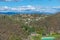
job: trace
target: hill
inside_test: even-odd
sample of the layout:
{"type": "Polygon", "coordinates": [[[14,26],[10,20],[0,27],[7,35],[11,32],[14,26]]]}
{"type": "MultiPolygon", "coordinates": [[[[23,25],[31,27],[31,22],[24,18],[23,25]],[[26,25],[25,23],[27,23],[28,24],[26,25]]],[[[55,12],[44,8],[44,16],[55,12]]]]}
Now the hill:
{"type": "Polygon", "coordinates": [[[27,39],[30,34],[31,36],[31,34],[36,32],[36,33],[44,35],[45,34],[51,34],[56,33],[60,33],[60,24],[59,26],[60,22],[60,13],[56,13],[58,14],[49,15],[41,14],[20,14],[10,15],[0,14],[0,40],[23,40],[27,39]]]}

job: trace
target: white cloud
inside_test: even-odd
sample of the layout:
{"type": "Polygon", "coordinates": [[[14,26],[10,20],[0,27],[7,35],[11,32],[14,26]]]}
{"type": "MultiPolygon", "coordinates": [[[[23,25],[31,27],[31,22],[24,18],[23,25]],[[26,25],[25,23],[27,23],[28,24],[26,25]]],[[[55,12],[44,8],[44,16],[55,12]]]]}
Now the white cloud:
{"type": "Polygon", "coordinates": [[[17,8],[11,8],[11,10],[17,10],[17,8]]]}
{"type": "Polygon", "coordinates": [[[53,6],[55,7],[51,7],[54,8],[60,8],[60,6],[53,6]]]}
{"type": "Polygon", "coordinates": [[[60,11],[60,10],[57,9],[60,9],[60,6],[54,7],[44,7],[40,6],[38,7],[37,5],[37,7],[30,5],[26,5],[28,6],[23,6],[13,7],[3,6],[1,7],[0,5],[0,11],[15,11],[19,12],[27,10],[39,11],[42,12],[55,12],[60,11]]]}
{"type": "Polygon", "coordinates": [[[44,12],[48,12],[52,13],[60,11],[60,7],[55,7],[57,6],[53,7],[47,7],[49,6],[45,7],[37,7],[37,11],[44,12]]]}
{"type": "Polygon", "coordinates": [[[5,10],[9,9],[8,6],[2,6],[1,8],[0,6],[0,10],[5,10]]]}
{"type": "Polygon", "coordinates": [[[36,8],[34,6],[29,5],[25,6],[17,7],[21,10],[28,10],[26,9],[34,10],[36,8]]]}

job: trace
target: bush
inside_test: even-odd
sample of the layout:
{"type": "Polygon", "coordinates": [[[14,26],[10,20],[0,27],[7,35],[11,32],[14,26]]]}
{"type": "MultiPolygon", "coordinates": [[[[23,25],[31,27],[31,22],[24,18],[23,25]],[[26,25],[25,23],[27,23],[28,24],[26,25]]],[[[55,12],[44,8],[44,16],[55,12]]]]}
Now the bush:
{"type": "Polygon", "coordinates": [[[11,35],[9,38],[9,40],[22,40],[19,36],[15,35],[11,35]]]}

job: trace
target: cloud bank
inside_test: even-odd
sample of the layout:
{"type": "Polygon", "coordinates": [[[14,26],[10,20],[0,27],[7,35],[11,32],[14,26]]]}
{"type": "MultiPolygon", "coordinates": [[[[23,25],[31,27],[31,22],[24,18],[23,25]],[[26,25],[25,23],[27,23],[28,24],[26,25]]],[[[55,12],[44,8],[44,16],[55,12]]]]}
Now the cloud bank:
{"type": "Polygon", "coordinates": [[[60,6],[52,7],[48,7],[36,6],[28,5],[26,6],[22,6],[12,7],[4,6],[0,6],[0,12],[9,12],[7,11],[12,12],[20,12],[29,11],[27,10],[32,11],[45,12],[51,12],[49,13],[59,12],[60,10],[60,6]]]}

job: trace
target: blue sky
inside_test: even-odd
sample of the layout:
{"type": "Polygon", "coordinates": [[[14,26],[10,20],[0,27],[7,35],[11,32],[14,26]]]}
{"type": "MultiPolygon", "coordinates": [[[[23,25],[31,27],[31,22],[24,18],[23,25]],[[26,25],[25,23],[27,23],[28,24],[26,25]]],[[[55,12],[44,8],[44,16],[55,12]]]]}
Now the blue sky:
{"type": "Polygon", "coordinates": [[[5,0],[5,2],[1,2],[3,1],[0,2],[0,6],[11,6],[15,7],[18,6],[27,5],[40,6],[60,6],[60,1],[58,0],[18,0],[18,2],[12,1],[14,0],[8,1],[6,2],[7,1],[5,0]]]}
{"type": "Polygon", "coordinates": [[[23,9],[23,11],[28,9],[36,11],[41,11],[44,12],[42,11],[47,12],[52,12],[50,11],[55,12],[60,11],[60,0],[17,0],[17,3],[16,0],[2,0],[4,1],[1,0],[0,3],[0,11],[8,11],[6,10],[11,11],[22,11],[23,9]]]}

